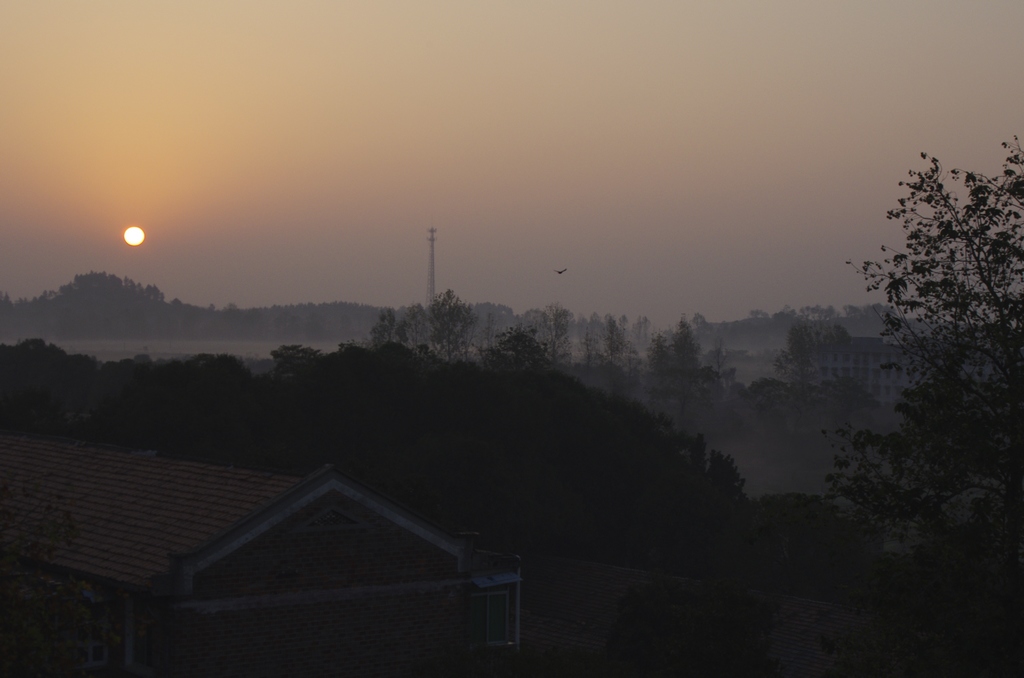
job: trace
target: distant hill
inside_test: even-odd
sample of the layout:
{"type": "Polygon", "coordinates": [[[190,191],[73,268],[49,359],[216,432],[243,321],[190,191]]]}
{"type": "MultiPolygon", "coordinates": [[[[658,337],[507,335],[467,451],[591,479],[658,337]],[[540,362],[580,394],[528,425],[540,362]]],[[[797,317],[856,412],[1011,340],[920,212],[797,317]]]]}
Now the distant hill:
{"type": "MultiPolygon", "coordinates": [[[[185,304],[176,298],[168,302],[159,288],[103,272],[76,275],[70,283],[31,299],[12,300],[0,292],[0,342],[35,337],[60,342],[91,340],[146,341],[193,341],[216,340],[260,342],[270,345],[296,343],[324,345],[367,340],[382,308],[349,302],[239,308],[232,304],[222,309],[185,304]]],[[[798,320],[841,324],[854,336],[878,336],[882,326],[877,306],[844,306],[841,312],[832,307],[786,308],[772,314],[756,310],[740,320],[711,323],[698,314],[689,319],[705,352],[720,339],[731,352],[774,351],[784,347],[789,328],[798,320]]],[[[506,305],[484,302],[472,304],[479,318],[478,333],[482,336],[530,319],[531,311],[517,315],[506,305]]],[[[601,340],[610,316],[592,315],[576,314],[569,328],[569,339],[576,345],[589,333],[601,340]]],[[[650,327],[645,317],[630,323],[624,315],[618,322],[641,355],[646,351],[650,327]]]]}
{"type": "Polygon", "coordinates": [[[52,340],[115,339],[137,340],[170,339],[192,340],[215,339],[278,341],[282,343],[358,341],[364,339],[377,318],[380,308],[368,305],[344,302],[293,305],[243,309],[230,305],[221,310],[187,304],[177,299],[167,302],[159,288],[103,272],[76,275],[69,284],[29,300],[21,299],[13,301],[5,294],[0,297],[0,340],[33,337],[45,337],[52,340]]]}

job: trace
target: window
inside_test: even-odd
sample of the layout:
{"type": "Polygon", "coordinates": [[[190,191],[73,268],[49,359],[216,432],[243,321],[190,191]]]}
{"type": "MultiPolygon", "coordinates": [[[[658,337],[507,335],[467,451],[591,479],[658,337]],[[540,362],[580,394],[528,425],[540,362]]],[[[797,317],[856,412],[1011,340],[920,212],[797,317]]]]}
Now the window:
{"type": "Polygon", "coordinates": [[[107,647],[105,643],[92,636],[92,632],[88,630],[81,630],[78,642],[79,661],[82,668],[91,668],[103,666],[107,665],[107,647]]]}
{"type": "Polygon", "coordinates": [[[107,640],[110,634],[108,618],[109,611],[106,605],[101,603],[90,604],[90,618],[77,629],[77,643],[80,668],[93,668],[106,666],[109,658],[107,640]]]}
{"type": "Polygon", "coordinates": [[[504,644],[508,642],[508,594],[507,590],[493,592],[474,594],[471,600],[471,611],[470,628],[471,642],[475,644],[504,644]]]}
{"type": "Polygon", "coordinates": [[[159,624],[156,612],[153,608],[139,601],[128,599],[125,603],[125,621],[124,632],[125,664],[131,667],[133,673],[145,676],[152,676],[157,665],[159,642],[159,624]]]}

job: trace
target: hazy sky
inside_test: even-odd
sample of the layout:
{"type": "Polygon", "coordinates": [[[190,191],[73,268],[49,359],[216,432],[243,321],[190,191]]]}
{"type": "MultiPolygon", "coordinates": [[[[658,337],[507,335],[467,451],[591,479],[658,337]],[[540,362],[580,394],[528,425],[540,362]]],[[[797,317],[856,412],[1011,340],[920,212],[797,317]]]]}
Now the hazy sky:
{"type": "Polygon", "coordinates": [[[93,269],[130,277],[189,303],[245,306],[344,300],[399,307],[426,297],[427,227],[437,227],[437,290],[452,288],[465,300],[506,303],[518,312],[556,301],[577,312],[646,314],[660,327],[697,310],[713,321],[743,317],[753,308],[867,302],[862,282],[844,262],[877,257],[880,244],[900,244],[900,230],[884,216],[902,193],[897,184],[929,151],[949,165],[996,172],[1004,155],[998,144],[1024,131],[1022,1],[600,1],[200,1],[6,0],[0,4],[0,290],[29,298],[93,269]],[[149,238],[134,250],[120,236],[129,224],[141,224],[149,238]]]}

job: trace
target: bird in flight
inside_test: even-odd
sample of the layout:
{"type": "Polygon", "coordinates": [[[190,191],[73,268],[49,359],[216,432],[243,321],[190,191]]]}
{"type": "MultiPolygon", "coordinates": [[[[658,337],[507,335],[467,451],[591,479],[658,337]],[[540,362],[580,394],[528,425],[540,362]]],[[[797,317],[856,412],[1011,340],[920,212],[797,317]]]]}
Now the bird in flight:
{"type": "Polygon", "coordinates": [[[567,268],[564,268],[560,270],[555,270],[556,273],[560,275],[567,271],[567,268]]]}

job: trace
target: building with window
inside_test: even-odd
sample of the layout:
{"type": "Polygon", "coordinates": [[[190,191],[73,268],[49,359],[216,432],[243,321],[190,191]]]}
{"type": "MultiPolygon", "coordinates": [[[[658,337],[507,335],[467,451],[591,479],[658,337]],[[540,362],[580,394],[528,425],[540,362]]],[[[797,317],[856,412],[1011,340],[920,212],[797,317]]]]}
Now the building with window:
{"type": "MultiPolygon", "coordinates": [[[[72,576],[89,582],[90,603],[97,619],[117,630],[115,643],[83,630],[79,637],[83,668],[107,675],[170,676],[393,676],[450,647],[475,643],[501,646],[518,644],[519,558],[475,550],[470,535],[454,534],[329,466],[303,477],[163,457],[156,454],[50,438],[0,432],[0,477],[11,486],[31,487],[33,495],[60,502],[72,516],[78,536],[44,565],[51,576],[72,576]]],[[[10,495],[11,511],[31,512],[23,495],[10,495]]]]}
{"type": "Polygon", "coordinates": [[[853,337],[849,344],[825,344],[818,348],[819,382],[848,378],[856,381],[880,403],[891,404],[898,401],[904,388],[908,385],[904,371],[893,368],[901,363],[902,355],[899,348],[885,343],[881,337],[853,337]]]}

